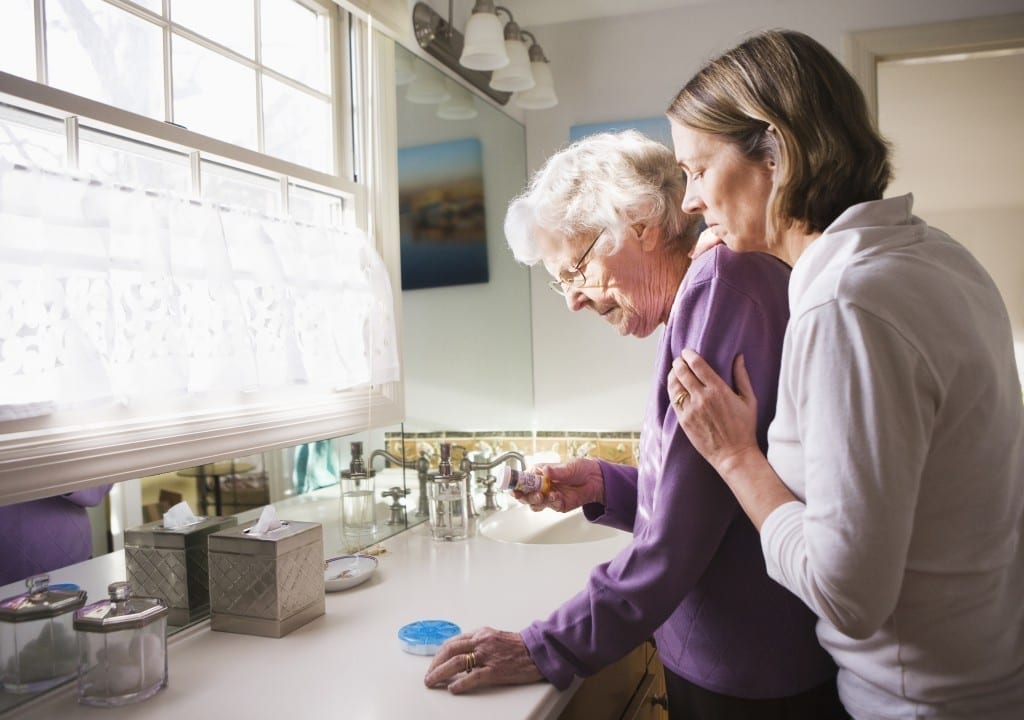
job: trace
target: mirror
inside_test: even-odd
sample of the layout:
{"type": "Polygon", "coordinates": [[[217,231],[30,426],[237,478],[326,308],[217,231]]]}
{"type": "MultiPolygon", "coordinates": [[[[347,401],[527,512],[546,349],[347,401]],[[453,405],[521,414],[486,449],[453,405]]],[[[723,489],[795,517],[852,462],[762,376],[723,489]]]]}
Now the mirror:
{"type": "MultiPolygon", "coordinates": [[[[71,583],[86,591],[88,603],[106,598],[108,583],[128,578],[124,531],[150,521],[162,522],[164,512],[179,502],[187,502],[193,514],[201,516],[233,515],[239,525],[258,519],[263,507],[273,504],[280,519],[321,523],[325,560],[359,551],[426,519],[416,470],[400,467],[404,433],[399,425],[247,456],[225,458],[202,466],[185,468],[114,484],[106,496],[101,491],[82,501],[95,504],[86,508],[59,496],[1,509],[31,516],[31,523],[7,522],[4,534],[4,555],[0,578],[0,600],[26,593],[24,578],[9,576],[19,541],[39,549],[38,563],[48,569],[52,584],[71,583]],[[339,487],[339,477],[351,474],[354,443],[361,443],[362,460],[373,477],[361,480],[354,491],[339,487]],[[68,554],[73,561],[87,556],[90,523],[94,558],[67,564],[67,559],[51,551],[60,544],[62,552],[76,543],[84,555],[68,554]],[[61,525],[74,524],[73,534],[59,535],[61,525]],[[21,530],[25,533],[21,541],[14,535],[21,530]]],[[[14,693],[0,688],[0,713],[28,701],[37,693],[14,693]]],[[[186,620],[177,625],[169,621],[169,632],[177,632],[190,622],[186,620]]],[[[137,594],[159,594],[148,588],[137,594]]]]}
{"type": "Polygon", "coordinates": [[[497,429],[527,431],[533,428],[533,386],[529,270],[515,261],[504,239],[503,220],[509,201],[523,189],[526,179],[525,127],[488,102],[472,94],[461,95],[462,86],[419,57],[396,45],[399,182],[404,286],[434,282],[436,286],[402,290],[402,346],[406,402],[406,432],[443,430],[486,431],[497,429]],[[449,251],[451,243],[471,243],[483,240],[485,280],[474,267],[461,273],[451,271],[461,258],[449,251]],[[409,101],[433,87],[462,96],[462,106],[409,101]],[[474,178],[477,195],[466,199],[457,186],[468,176],[474,178]],[[455,217],[447,227],[437,227],[436,215],[455,217]],[[468,155],[470,170],[453,170],[468,155]],[[431,243],[431,229],[443,237],[441,242],[431,243]],[[484,230],[484,239],[473,229],[461,232],[465,226],[484,230]],[[482,200],[482,218],[477,198],[482,200]]]}

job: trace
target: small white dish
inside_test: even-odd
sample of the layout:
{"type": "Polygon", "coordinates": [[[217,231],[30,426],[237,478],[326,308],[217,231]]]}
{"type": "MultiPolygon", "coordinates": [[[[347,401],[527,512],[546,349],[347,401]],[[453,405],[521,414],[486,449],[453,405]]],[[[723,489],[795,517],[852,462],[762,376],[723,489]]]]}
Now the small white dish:
{"type": "Polygon", "coordinates": [[[376,569],[378,564],[377,557],[366,555],[358,554],[354,555],[344,555],[330,559],[325,564],[324,576],[325,588],[326,592],[336,592],[354,587],[368,580],[376,569]]]}

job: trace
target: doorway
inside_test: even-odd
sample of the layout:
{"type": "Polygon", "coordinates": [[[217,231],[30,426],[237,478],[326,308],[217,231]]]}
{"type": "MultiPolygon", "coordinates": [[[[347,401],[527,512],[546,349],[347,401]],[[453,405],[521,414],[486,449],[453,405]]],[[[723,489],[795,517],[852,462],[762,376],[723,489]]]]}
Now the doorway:
{"type": "Polygon", "coordinates": [[[913,192],[915,213],[965,245],[992,275],[1008,307],[1016,344],[1018,370],[1024,383],[1024,176],[1024,135],[1020,131],[1024,110],[1024,14],[850,34],[847,50],[847,64],[861,83],[875,112],[881,133],[893,144],[894,179],[886,193],[887,197],[913,192]]]}

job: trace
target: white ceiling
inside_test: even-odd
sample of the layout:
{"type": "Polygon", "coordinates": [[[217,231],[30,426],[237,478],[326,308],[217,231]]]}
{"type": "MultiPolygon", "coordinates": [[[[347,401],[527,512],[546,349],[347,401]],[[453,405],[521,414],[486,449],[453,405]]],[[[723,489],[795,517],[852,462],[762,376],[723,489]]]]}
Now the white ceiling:
{"type": "Polygon", "coordinates": [[[507,6],[521,27],[526,28],[533,26],[589,19],[593,18],[629,15],[670,8],[710,3],[718,0],[498,0],[497,4],[507,6]]]}

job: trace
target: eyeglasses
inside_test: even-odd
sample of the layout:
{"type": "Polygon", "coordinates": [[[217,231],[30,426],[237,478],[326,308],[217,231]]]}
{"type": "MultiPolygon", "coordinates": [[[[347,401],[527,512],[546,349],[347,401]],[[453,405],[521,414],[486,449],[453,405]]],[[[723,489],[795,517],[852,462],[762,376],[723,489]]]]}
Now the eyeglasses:
{"type": "Polygon", "coordinates": [[[562,273],[559,279],[550,281],[548,285],[553,291],[562,296],[566,296],[571,290],[581,288],[586,285],[586,278],[581,268],[589,255],[607,228],[600,231],[592,242],[571,269],[562,273]]]}

